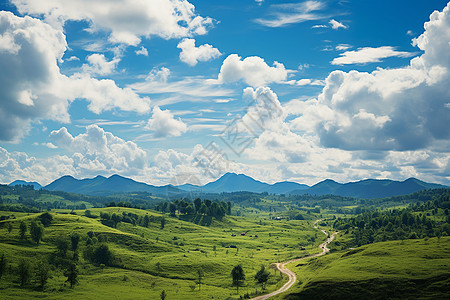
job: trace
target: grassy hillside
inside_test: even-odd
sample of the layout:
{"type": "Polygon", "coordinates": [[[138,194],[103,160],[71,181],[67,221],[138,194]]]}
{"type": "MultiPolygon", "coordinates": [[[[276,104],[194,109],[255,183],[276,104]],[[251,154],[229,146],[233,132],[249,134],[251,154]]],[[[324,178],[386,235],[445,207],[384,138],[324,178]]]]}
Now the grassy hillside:
{"type": "MultiPolygon", "coordinates": [[[[58,213],[52,212],[53,219],[50,226],[44,228],[44,236],[39,245],[32,241],[28,230],[24,239],[19,239],[19,224],[23,221],[29,229],[31,223],[42,213],[32,214],[9,212],[1,212],[0,214],[10,218],[0,222],[0,255],[4,254],[7,261],[7,271],[0,280],[1,296],[9,299],[38,298],[43,296],[53,299],[76,297],[87,299],[129,298],[132,292],[133,299],[158,299],[162,290],[166,291],[169,299],[237,299],[245,294],[260,290],[253,278],[262,264],[268,267],[270,263],[304,255],[318,251],[317,245],[323,240],[322,234],[313,228],[311,221],[297,220],[272,220],[261,218],[225,217],[221,222],[214,220],[210,227],[201,226],[165,215],[166,223],[164,229],[160,228],[161,213],[128,208],[108,207],[109,208],[90,208],[91,218],[84,216],[85,210],[75,211],[76,215],[70,214],[60,209],[58,213]],[[73,252],[68,249],[65,260],[59,257],[56,242],[62,237],[68,238],[74,231],[80,235],[77,266],[79,283],[71,289],[66,281],[64,262],[69,265],[72,261],[73,252]],[[19,283],[17,272],[21,259],[25,259],[32,263],[33,273],[39,261],[49,262],[51,277],[42,292],[38,287],[34,276],[30,282],[21,287],[19,283]],[[116,228],[107,227],[100,222],[99,214],[104,213],[148,215],[150,220],[149,227],[134,226],[128,223],[119,222],[116,228]],[[93,263],[84,254],[89,247],[96,247],[105,243],[115,256],[114,262],[109,266],[93,263]],[[237,296],[235,288],[231,286],[231,269],[241,263],[247,277],[237,296]],[[198,277],[198,270],[202,270],[204,275],[200,289],[195,283],[198,277]],[[94,237],[88,239],[88,232],[94,237]],[[85,244],[94,242],[91,246],[85,244]]],[[[279,288],[286,280],[272,274],[267,286],[268,292],[279,288]]]]}
{"type": "Polygon", "coordinates": [[[289,264],[288,268],[296,272],[298,281],[293,290],[279,297],[279,299],[450,299],[450,237],[384,242],[376,243],[345,251],[337,252],[325,256],[289,264]]]}

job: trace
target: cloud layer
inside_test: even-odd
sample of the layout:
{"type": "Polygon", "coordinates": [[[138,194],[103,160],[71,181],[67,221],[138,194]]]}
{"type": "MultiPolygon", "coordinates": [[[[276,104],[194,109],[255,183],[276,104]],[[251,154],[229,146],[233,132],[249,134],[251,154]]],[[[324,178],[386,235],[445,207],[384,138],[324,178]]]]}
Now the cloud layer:
{"type": "Polygon", "coordinates": [[[300,23],[313,20],[317,20],[326,18],[327,17],[317,12],[321,10],[325,7],[324,2],[320,1],[304,1],[306,2],[292,3],[271,5],[271,17],[265,18],[259,18],[254,21],[264,26],[271,27],[281,27],[286,26],[291,24],[300,23]]]}
{"type": "Polygon", "coordinates": [[[61,122],[69,122],[70,118],[68,111],[69,104],[76,99],[83,98],[89,102],[89,109],[96,113],[116,108],[143,113],[150,110],[150,99],[142,98],[130,89],[123,89],[118,87],[113,80],[108,79],[100,80],[93,78],[87,72],[95,74],[109,74],[114,68],[117,61],[107,62],[102,55],[94,54],[88,57],[89,64],[85,66],[85,73],[77,73],[69,77],[61,74],[58,64],[67,49],[67,45],[65,37],[61,30],[55,29],[41,21],[30,17],[18,17],[9,12],[0,11],[0,62],[2,71],[0,75],[0,140],[10,141],[19,139],[26,133],[31,122],[43,119],[55,120],[61,122]]]}
{"type": "Polygon", "coordinates": [[[54,26],[62,26],[67,20],[82,21],[88,21],[91,31],[103,30],[110,33],[109,40],[113,42],[137,46],[140,42],[142,37],[158,36],[166,39],[205,34],[214,21],[210,18],[200,16],[196,14],[194,5],[185,0],[149,0],[143,1],[129,0],[113,1],[91,0],[66,1],[61,0],[12,0],[21,14],[27,14],[35,16],[43,15],[46,21],[54,26]]]}
{"type": "MultiPolygon", "coordinates": [[[[363,64],[370,63],[379,62],[383,59],[391,57],[400,57],[404,58],[414,56],[414,53],[398,51],[393,47],[389,46],[383,46],[375,48],[368,47],[360,48],[355,51],[347,51],[339,55],[341,56],[332,60],[331,64],[335,65],[358,64],[363,64]]],[[[343,49],[345,51],[344,46],[338,46],[337,50],[343,49]]]]}

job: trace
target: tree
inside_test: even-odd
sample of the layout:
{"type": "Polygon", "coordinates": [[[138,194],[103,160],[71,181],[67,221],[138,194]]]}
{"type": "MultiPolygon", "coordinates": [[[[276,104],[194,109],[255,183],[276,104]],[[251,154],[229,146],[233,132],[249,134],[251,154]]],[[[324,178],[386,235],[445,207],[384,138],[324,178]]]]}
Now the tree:
{"type": "Polygon", "coordinates": [[[150,219],[148,215],[145,215],[143,219],[143,227],[148,227],[149,225],[150,219]]]}
{"type": "Polygon", "coordinates": [[[42,238],[44,231],[44,227],[39,223],[35,221],[33,221],[30,226],[30,231],[31,239],[38,244],[42,238]]]}
{"type": "Polygon", "coordinates": [[[205,203],[202,203],[200,207],[200,213],[202,214],[206,214],[208,210],[208,208],[205,203]]]}
{"type": "Polygon", "coordinates": [[[170,203],[169,206],[169,211],[171,216],[175,216],[176,209],[176,205],[174,203],[170,203]]]}
{"type": "Polygon", "coordinates": [[[46,227],[48,227],[51,223],[53,219],[52,215],[48,212],[44,212],[38,217],[41,223],[46,227]]]}
{"type": "Polygon", "coordinates": [[[238,265],[234,267],[231,272],[232,280],[232,285],[237,287],[237,292],[238,294],[238,289],[239,287],[245,279],[245,275],[241,265],[238,265]]]}
{"type": "Polygon", "coordinates": [[[165,300],[167,295],[165,291],[166,290],[162,290],[161,294],[160,295],[161,300],[165,300]]]}
{"type": "Polygon", "coordinates": [[[195,209],[196,213],[199,213],[202,202],[203,201],[199,198],[196,198],[194,201],[195,209]]]}
{"type": "Polygon", "coordinates": [[[109,249],[108,245],[104,244],[101,244],[94,249],[93,254],[93,261],[98,264],[111,265],[113,262],[113,254],[109,249]]]}
{"type": "Polygon", "coordinates": [[[79,234],[75,232],[76,233],[72,233],[70,237],[71,241],[71,250],[75,252],[77,251],[80,238],[80,236],[79,234]]]}
{"type": "Polygon", "coordinates": [[[30,263],[26,260],[21,260],[18,266],[18,271],[20,286],[24,286],[29,283],[31,276],[31,267],[30,263]]]}
{"type": "Polygon", "coordinates": [[[262,265],[260,270],[255,274],[255,277],[254,277],[258,284],[260,284],[262,289],[265,289],[267,282],[270,276],[270,272],[266,271],[264,266],[262,265]]]}
{"type": "Polygon", "coordinates": [[[76,265],[77,264],[71,263],[68,268],[64,274],[67,278],[66,282],[69,282],[71,288],[76,284],[78,283],[78,278],[77,280],[78,275],[78,271],[76,265]]]}
{"type": "Polygon", "coordinates": [[[93,216],[90,210],[85,210],[84,215],[87,217],[92,218],[93,216]]]}
{"type": "Polygon", "coordinates": [[[211,200],[207,199],[204,200],[205,205],[209,208],[211,206],[212,202],[211,200]]]}
{"type": "Polygon", "coordinates": [[[165,225],[165,218],[163,217],[162,216],[161,221],[160,228],[163,229],[164,229],[165,225]]]}
{"type": "Polygon", "coordinates": [[[65,259],[67,251],[69,248],[69,243],[66,237],[65,237],[61,235],[56,238],[56,244],[58,251],[59,256],[65,259]]]}
{"type": "Polygon", "coordinates": [[[165,201],[162,205],[161,210],[164,214],[166,212],[168,207],[168,203],[166,202],[165,201]]]}
{"type": "Polygon", "coordinates": [[[185,210],[186,214],[191,215],[192,213],[193,215],[195,211],[193,207],[191,206],[193,205],[188,205],[185,210]]]}
{"type": "Polygon", "coordinates": [[[202,285],[202,280],[204,276],[203,270],[202,269],[198,269],[197,272],[198,276],[197,279],[197,283],[199,286],[199,290],[200,292],[201,283],[202,285]]]}
{"type": "Polygon", "coordinates": [[[44,261],[39,261],[37,265],[36,266],[36,273],[38,282],[41,289],[44,289],[49,277],[49,269],[50,271],[49,265],[43,262],[44,261]]]}
{"type": "Polygon", "coordinates": [[[4,254],[2,254],[0,258],[0,278],[2,277],[6,270],[7,264],[7,262],[4,254]]]}
{"type": "Polygon", "coordinates": [[[8,225],[8,233],[11,233],[13,228],[11,222],[9,222],[8,225]]]}
{"type": "Polygon", "coordinates": [[[19,234],[20,239],[25,239],[25,235],[27,230],[27,226],[26,225],[22,220],[19,227],[20,236],[19,234]]]}

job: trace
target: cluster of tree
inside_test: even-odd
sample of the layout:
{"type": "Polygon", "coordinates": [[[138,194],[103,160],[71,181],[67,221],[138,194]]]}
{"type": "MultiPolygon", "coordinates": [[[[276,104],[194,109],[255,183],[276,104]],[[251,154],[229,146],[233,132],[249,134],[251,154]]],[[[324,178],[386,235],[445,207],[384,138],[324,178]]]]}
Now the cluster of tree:
{"type": "Polygon", "coordinates": [[[153,208],[156,200],[148,193],[140,193],[126,194],[107,196],[97,196],[78,194],[59,191],[50,191],[42,189],[37,190],[31,185],[23,185],[9,186],[0,184],[0,210],[7,211],[12,211],[34,213],[45,210],[58,209],[70,209],[77,210],[86,209],[86,203],[90,203],[93,207],[118,206],[146,209],[153,208]],[[46,201],[41,199],[53,199],[50,201],[46,201]]]}
{"type": "MultiPolygon", "coordinates": [[[[29,226],[22,220],[19,224],[19,240],[27,240],[27,232],[28,230],[32,241],[39,244],[44,234],[44,227],[50,226],[52,219],[51,213],[46,212],[35,218],[37,219],[32,220],[29,226]]],[[[12,222],[8,222],[8,232],[11,233],[13,229],[12,222]]]]}
{"type": "Polygon", "coordinates": [[[192,203],[187,199],[178,199],[172,202],[162,202],[156,206],[156,210],[160,211],[164,213],[168,212],[171,216],[175,216],[177,211],[179,214],[190,215],[204,215],[213,217],[218,219],[222,219],[226,214],[231,214],[231,209],[232,205],[231,202],[216,201],[212,201],[208,199],[203,200],[197,197],[192,203]]]}
{"type": "MultiPolygon", "coordinates": [[[[51,275],[52,269],[54,270],[58,268],[62,269],[64,275],[67,276],[67,281],[72,288],[78,282],[77,278],[78,274],[77,266],[78,256],[77,252],[80,236],[76,233],[72,233],[70,237],[70,241],[64,236],[60,236],[56,238],[54,243],[56,247],[56,251],[45,258],[42,258],[34,264],[32,260],[26,260],[22,259],[14,269],[10,264],[11,274],[16,274],[21,287],[28,286],[33,282],[36,282],[39,288],[43,290],[51,275]],[[67,257],[67,253],[70,248],[74,254],[69,260],[67,257]]],[[[52,220],[52,216],[48,213],[44,213],[31,221],[29,228],[31,239],[38,245],[42,238],[44,230],[44,225],[49,226],[52,220]]],[[[8,261],[3,253],[0,259],[0,279],[7,268],[8,261]]],[[[22,221],[19,226],[19,238],[25,240],[28,226],[22,221]]]]}
{"type": "MultiPolygon", "coordinates": [[[[44,257],[40,257],[36,263],[29,259],[17,261],[15,267],[3,253],[0,257],[0,279],[7,273],[12,277],[16,277],[22,287],[30,286],[36,282],[38,289],[44,289],[48,280],[55,272],[64,274],[67,278],[66,282],[72,287],[78,283],[78,274],[79,256],[81,241],[85,240],[82,253],[85,260],[95,265],[116,266],[118,261],[105,242],[107,238],[90,230],[84,238],[78,232],[72,232],[69,236],[65,235],[60,235],[53,239],[50,238],[45,240],[48,245],[54,245],[55,251],[49,254],[44,257]]],[[[50,226],[53,220],[53,216],[49,213],[45,212],[27,223],[22,220],[19,224],[19,239],[26,240],[28,230],[31,238],[38,246],[43,236],[44,228],[50,226]]],[[[8,232],[12,233],[13,228],[11,220],[8,224],[8,232]]]]}
{"type": "MultiPolygon", "coordinates": [[[[235,286],[237,290],[237,294],[239,291],[239,287],[242,286],[246,278],[242,265],[237,265],[232,269],[231,273],[232,281],[232,286],[235,286]]],[[[270,277],[270,273],[266,270],[264,266],[262,265],[261,267],[254,276],[254,281],[255,279],[256,283],[260,285],[263,290],[264,290],[268,281],[270,277]]]]}
{"type": "Polygon", "coordinates": [[[112,214],[105,212],[100,212],[100,221],[105,225],[111,227],[116,228],[118,223],[121,222],[132,224],[134,226],[139,226],[148,228],[151,223],[159,223],[162,230],[165,225],[165,217],[157,217],[149,215],[148,214],[144,216],[139,216],[136,214],[129,212],[128,213],[124,212],[121,214],[112,213],[112,214]]]}
{"type": "Polygon", "coordinates": [[[43,290],[47,282],[50,277],[50,271],[51,267],[47,262],[43,261],[39,261],[33,264],[28,260],[23,259],[18,263],[17,267],[13,267],[3,253],[0,257],[0,279],[5,275],[7,271],[10,276],[16,277],[21,287],[28,286],[33,280],[37,285],[37,289],[43,290]]]}
{"type": "Polygon", "coordinates": [[[429,237],[439,237],[450,234],[450,218],[449,214],[450,202],[450,189],[441,189],[440,194],[434,192],[433,200],[411,204],[408,208],[402,209],[367,211],[355,217],[345,219],[343,218],[337,218],[334,223],[334,227],[338,230],[342,231],[351,236],[351,244],[359,246],[365,244],[381,241],[392,240],[411,239],[429,237]]]}

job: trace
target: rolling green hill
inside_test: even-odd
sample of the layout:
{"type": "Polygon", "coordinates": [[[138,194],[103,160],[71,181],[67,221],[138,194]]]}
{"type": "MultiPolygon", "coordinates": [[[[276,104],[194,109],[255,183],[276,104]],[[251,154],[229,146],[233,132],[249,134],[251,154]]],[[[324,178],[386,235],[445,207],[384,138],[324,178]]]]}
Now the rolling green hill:
{"type": "Polygon", "coordinates": [[[278,299],[450,299],[450,237],[443,237],[417,240],[393,241],[376,243],[345,251],[337,252],[324,256],[290,264],[288,268],[296,272],[298,278],[298,282],[293,290],[279,297],[278,299]]]}
{"type": "MultiPolygon", "coordinates": [[[[165,215],[165,227],[161,229],[161,214],[149,211],[127,208],[110,207],[90,209],[90,217],[84,216],[85,211],[75,211],[73,215],[63,211],[51,213],[53,219],[50,225],[44,228],[44,236],[39,245],[31,241],[29,229],[23,239],[19,239],[19,228],[22,221],[29,228],[32,221],[39,217],[42,213],[32,214],[9,212],[4,212],[0,214],[9,218],[0,222],[0,255],[4,254],[7,262],[7,271],[0,280],[1,295],[7,299],[39,298],[44,296],[50,299],[66,299],[70,297],[77,297],[85,299],[129,299],[130,295],[135,299],[157,299],[164,289],[168,295],[168,299],[237,299],[236,289],[231,285],[231,269],[238,264],[242,265],[247,276],[244,286],[239,291],[241,296],[261,289],[256,284],[253,277],[262,264],[269,268],[270,263],[304,255],[318,251],[317,245],[322,241],[322,234],[313,228],[310,221],[278,221],[260,218],[225,217],[221,222],[214,220],[209,227],[201,226],[165,215]],[[17,273],[21,259],[31,262],[33,273],[37,268],[37,262],[42,261],[49,265],[51,276],[43,291],[39,290],[34,274],[31,281],[21,288],[17,273]],[[100,213],[143,217],[148,216],[149,222],[147,227],[137,226],[120,221],[115,229],[102,224],[99,217],[100,213]],[[81,237],[78,252],[78,262],[73,260],[74,252],[69,249],[63,259],[57,247],[57,243],[62,237],[68,240],[72,233],[77,233],[81,237]],[[104,265],[90,259],[89,251],[95,251],[101,245],[106,245],[115,258],[104,265]],[[70,289],[65,273],[72,262],[77,265],[79,284],[70,289]],[[200,289],[195,283],[198,278],[198,270],[202,270],[204,275],[200,289]]],[[[286,281],[277,275],[271,277],[267,286],[268,291],[274,290],[286,281]]]]}

